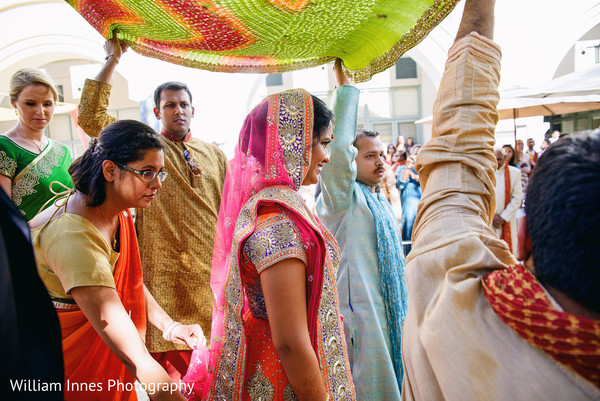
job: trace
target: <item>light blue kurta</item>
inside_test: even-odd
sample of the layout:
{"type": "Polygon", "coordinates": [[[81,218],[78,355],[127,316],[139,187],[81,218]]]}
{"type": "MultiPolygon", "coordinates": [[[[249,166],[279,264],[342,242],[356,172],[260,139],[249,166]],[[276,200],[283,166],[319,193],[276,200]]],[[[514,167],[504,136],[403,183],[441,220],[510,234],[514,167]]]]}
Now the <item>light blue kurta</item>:
{"type": "MultiPolygon", "coordinates": [[[[335,235],[342,253],[342,260],[338,271],[337,280],[340,309],[344,319],[344,326],[352,374],[358,400],[400,400],[400,392],[391,358],[391,346],[378,269],[377,240],[375,222],[364,195],[356,181],[357,171],[355,159],[357,151],[353,144],[355,138],[359,90],[351,86],[343,85],[336,90],[334,104],[335,122],[334,139],[329,145],[331,152],[330,162],[321,169],[321,193],[317,199],[316,210],[323,224],[335,235]]],[[[388,202],[377,192],[376,197],[383,202],[388,202]]]]}

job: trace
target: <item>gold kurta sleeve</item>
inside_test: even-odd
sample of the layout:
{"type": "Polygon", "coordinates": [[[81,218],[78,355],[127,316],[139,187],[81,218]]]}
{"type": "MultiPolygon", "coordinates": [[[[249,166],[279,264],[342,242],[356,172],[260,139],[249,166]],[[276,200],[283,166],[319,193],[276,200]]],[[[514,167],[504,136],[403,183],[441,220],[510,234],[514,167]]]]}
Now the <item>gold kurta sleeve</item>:
{"type": "Polygon", "coordinates": [[[116,118],[108,114],[107,110],[109,103],[109,99],[112,85],[90,79],[86,79],[82,92],[78,112],[78,123],[90,137],[97,137],[104,127],[118,120],[116,118]]]}

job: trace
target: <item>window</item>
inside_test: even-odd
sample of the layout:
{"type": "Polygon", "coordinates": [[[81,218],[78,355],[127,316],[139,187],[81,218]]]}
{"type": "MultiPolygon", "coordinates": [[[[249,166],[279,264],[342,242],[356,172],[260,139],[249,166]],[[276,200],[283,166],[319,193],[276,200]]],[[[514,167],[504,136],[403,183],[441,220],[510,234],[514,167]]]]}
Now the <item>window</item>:
{"type": "Polygon", "coordinates": [[[395,87],[392,93],[394,106],[393,116],[419,116],[420,112],[420,108],[419,87],[395,87]]]}
{"type": "Polygon", "coordinates": [[[60,102],[64,102],[64,89],[62,84],[58,84],[57,86],[56,84],[56,88],[58,95],[58,101],[60,102]]]}
{"type": "Polygon", "coordinates": [[[282,74],[268,74],[266,78],[266,86],[279,86],[283,85],[283,81],[282,74]]]}
{"type": "Polygon", "coordinates": [[[396,64],[396,79],[410,79],[417,78],[417,65],[415,61],[411,58],[407,57],[402,57],[404,58],[400,58],[396,64]]]}
{"type": "Polygon", "coordinates": [[[416,125],[412,122],[399,122],[397,126],[398,130],[398,136],[404,136],[406,140],[409,137],[413,138],[414,143],[417,144],[418,142],[416,125]]]}
{"type": "Polygon", "coordinates": [[[387,145],[387,144],[392,143],[392,127],[391,123],[377,123],[373,124],[373,131],[377,132],[381,135],[381,139],[383,143],[387,145]]]}

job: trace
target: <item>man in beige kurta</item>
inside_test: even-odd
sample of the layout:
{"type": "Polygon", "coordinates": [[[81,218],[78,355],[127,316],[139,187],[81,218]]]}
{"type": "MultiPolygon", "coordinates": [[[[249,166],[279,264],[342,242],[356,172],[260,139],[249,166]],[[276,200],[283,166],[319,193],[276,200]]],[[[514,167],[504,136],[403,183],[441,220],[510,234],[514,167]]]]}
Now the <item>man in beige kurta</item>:
{"type": "MultiPolygon", "coordinates": [[[[206,337],[210,338],[213,298],[210,286],[210,278],[214,237],[227,164],[226,156],[218,147],[193,137],[189,129],[190,120],[194,113],[190,95],[185,88],[159,92],[155,112],[164,127],[161,133],[165,140],[165,170],[170,174],[148,209],[136,209],[136,227],[144,275],[144,282],[158,303],[174,320],[184,324],[200,323],[206,337]],[[174,94],[178,100],[165,102],[164,92],[174,94]]],[[[107,113],[111,87],[109,83],[121,52],[119,40],[111,40],[106,42],[107,61],[95,80],[86,80],[82,93],[79,108],[78,122],[88,135],[96,137],[104,127],[117,120],[107,113]]],[[[146,345],[153,356],[162,364],[175,382],[186,373],[192,351],[187,347],[164,341],[161,331],[150,325],[147,332],[146,345]]]]}
{"type": "MultiPolygon", "coordinates": [[[[495,209],[495,173],[497,162],[493,155],[495,125],[498,119],[496,108],[499,98],[500,49],[489,39],[493,31],[493,0],[467,0],[457,40],[451,49],[435,103],[432,139],[421,148],[417,167],[423,191],[414,230],[413,248],[408,257],[406,273],[409,296],[409,305],[402,338],[402,351],[405,373],[402,387],[404,400],[575,400],[600,399],[600,389],[569,367],[558,362],[546,352],[532,344],[503,322],[484,295],[483,283],[488,273],[503,270],[517,263],[506,244],[498,238],[490,226],[495,209]]],[[[558,311],[561,307],[552,301],[558,311]]]]}
{"type": "Polygon", "coordinates": [[[508,223],[510,230],[510,235],[511,249],[514,255],[517,250],[517,212],[521,206],[523,199],[523,195],[520,170],[507,164],[505,152],[503,148],[497,148],[494,153],[498,163],[498,168],[495,175],[496,181],[495,193],[496,195],[496,208],[492,224],[492,226],[498,237],[507,241],[507,239],[502,237],[504,226],[508,223]],[[506,173],[508,177],[509,198],[506,197],[506,185],[507,187],[506,173]]]}

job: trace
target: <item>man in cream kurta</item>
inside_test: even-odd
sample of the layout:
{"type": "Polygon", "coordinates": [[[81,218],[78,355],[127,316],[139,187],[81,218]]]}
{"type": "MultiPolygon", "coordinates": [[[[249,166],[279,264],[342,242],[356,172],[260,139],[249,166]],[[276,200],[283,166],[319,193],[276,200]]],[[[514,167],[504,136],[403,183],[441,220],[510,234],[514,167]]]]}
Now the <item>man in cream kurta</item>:
{"type": "Polygon", "coordinates": [[[494,153],[498,163],[498,168],[495,175],[496,179],[496,209],[492,225],[499,238],[502,238],[503,227],[505,223],[510,225],[512,253],[516,253],[517,247],[517,212],[521,205],[523,198],[523,194],[521,180],[521,171],[515,167],[511,166],[506,163],[506,156],[503,149],[496,149],[494,153]],[[510,190],[510,198],[508,204],[506,204],[505,190],[506,178],[505,180],[506,169],[508,169],[510,190]]]}
{"type": "Polygon", "coordinates": [[[500,319],[484,295],[481,281],[488,273],[517,263],[505,244],[489,227],[495,208],[494,196],[496,161],[493,154],[495,125],[498,119],[496,108],[499,98],[500,49],[484,35],[492,37],[494,0],[467,0],[458,38],[451,49],[435,103],[432,139],[421,148],[417,167],[424,190],[415,224],[413,248],[408,257],[406,274],[410,297],[408,312],[403,331],[402,350],[405,372],[402,389],[404,400],[577,400],[600,399],[600,390],[570,369],[558,363],[542,350],[531,345],[500,319]]]}

